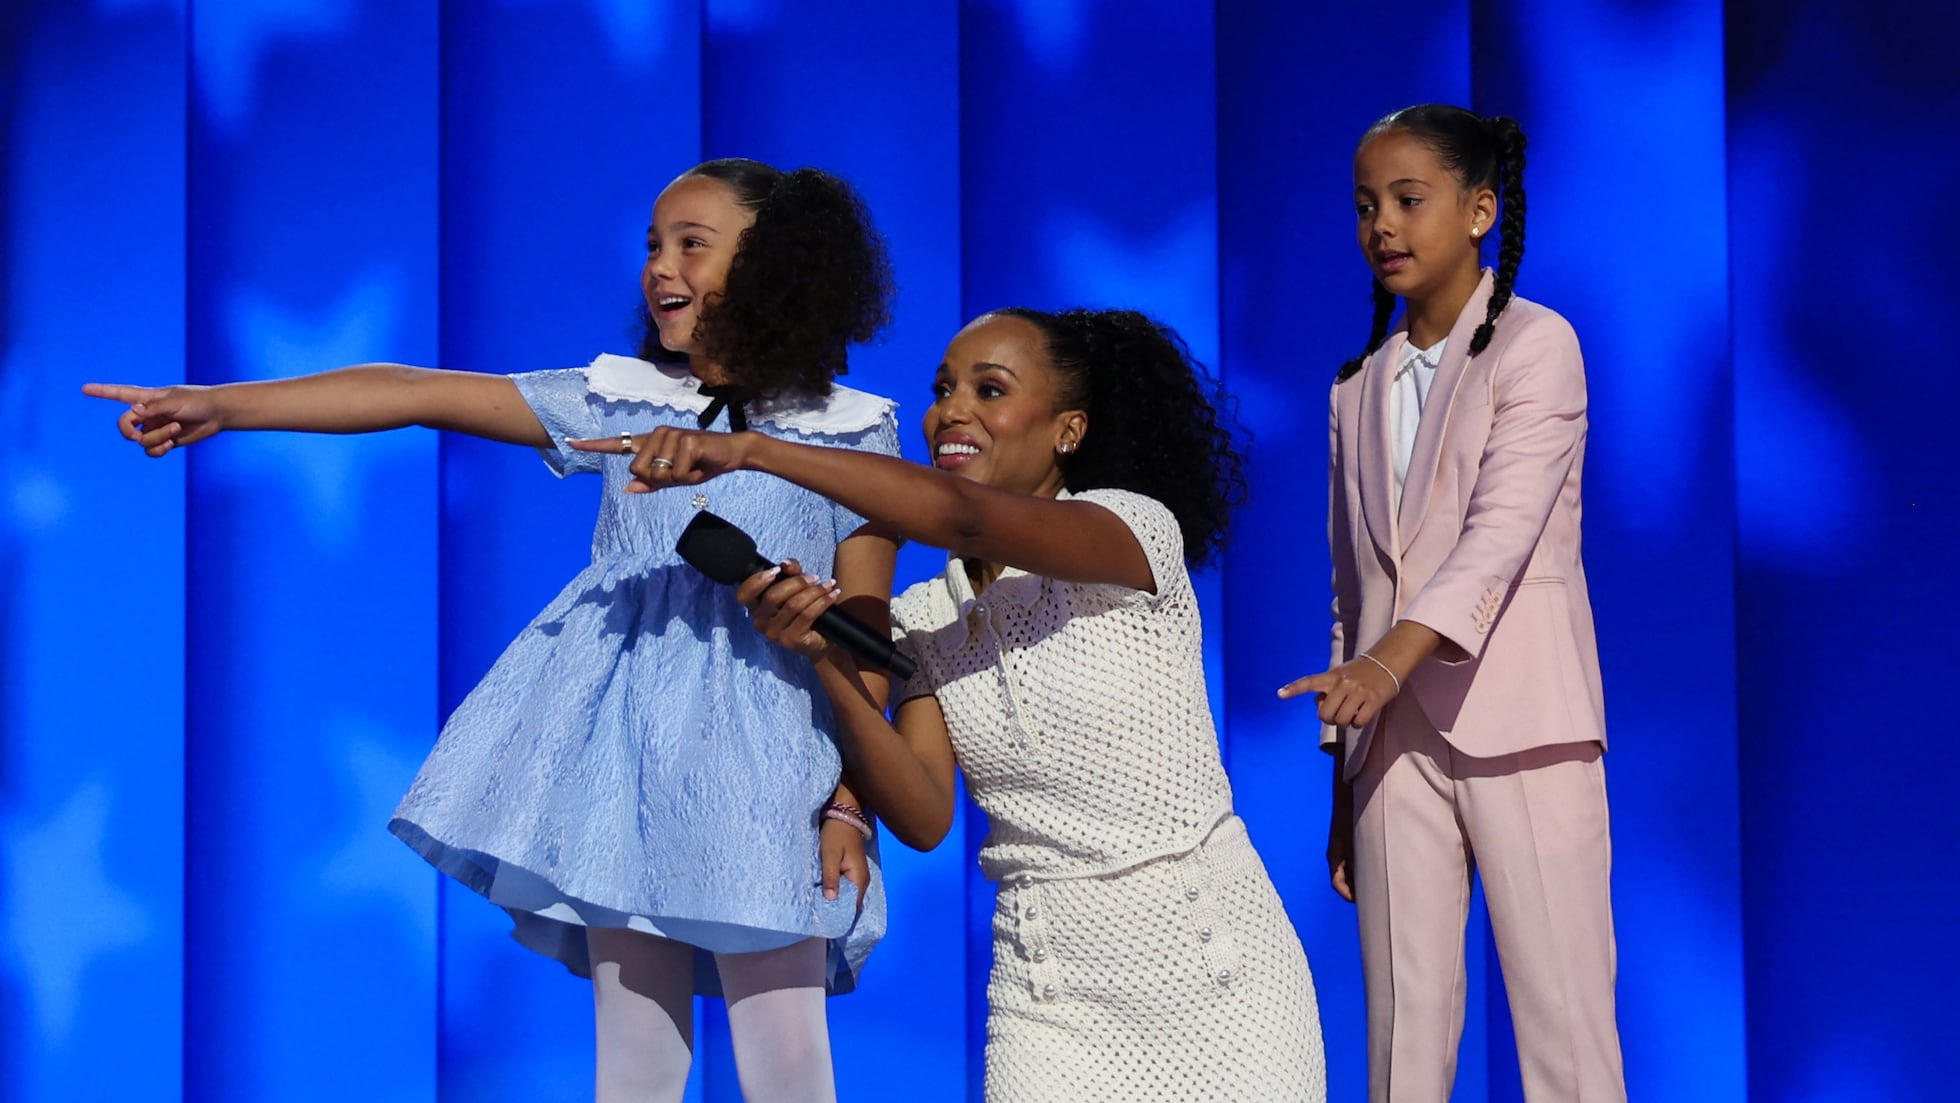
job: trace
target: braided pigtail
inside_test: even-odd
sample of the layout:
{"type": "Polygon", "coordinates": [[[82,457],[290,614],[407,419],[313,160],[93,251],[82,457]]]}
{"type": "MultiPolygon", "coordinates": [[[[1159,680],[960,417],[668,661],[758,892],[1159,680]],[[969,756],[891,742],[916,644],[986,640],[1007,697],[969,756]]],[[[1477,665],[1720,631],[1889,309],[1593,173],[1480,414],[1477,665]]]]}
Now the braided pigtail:
{"type": "Polygon", "coordinates": [[[1488,121],[1496,149],[1496,162],[1501,208],[1499,257],[1486,317],[1473,336],[1469,351],[1474,355],[1484,350],[1492,338],[1496,321],[1511,299],[1524,252],[1526,201],[1523,179],[1526,137],[1516,120],[1505,116],[1494,116],[1488,121]]]}
{"type": "Polygon", "coordinates": [[[1371,292],[1374,310],[1373,322],[1368,343],[1362,354],[1344,363],[1337,373],[1336,382],[1344,382],[1360,371],[1369,356],[1381,347],[1389,332],[1389,326],[1397,304],[1397,297],[1376,279],[1372,284],[1371,292]]]}

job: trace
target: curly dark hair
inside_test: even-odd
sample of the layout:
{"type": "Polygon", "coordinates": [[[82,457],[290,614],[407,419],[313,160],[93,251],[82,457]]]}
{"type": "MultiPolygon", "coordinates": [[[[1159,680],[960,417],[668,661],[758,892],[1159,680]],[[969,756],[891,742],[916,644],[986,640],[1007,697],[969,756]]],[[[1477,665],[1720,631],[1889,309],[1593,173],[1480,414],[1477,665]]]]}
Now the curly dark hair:
{"type": "Polygon", "coordinates": [[[1115,487],[1149,496],[1169,508],[1181,526],[1187,563],[1195,567],[1211,561],[1227,544],[1231,510],[1246,500],[1247,484],[1235,438],[1244,435],[1233,416],[1235,403],[1192,356],[1184,339],[1171,328],[1137,311],[1075,309],[1054,313],[1016,307],[992,311],[993,315],[1023,319],[1039,329],[1058,384],[1057,409],[1083,409],[1090,424],[1078,450],[1061,458],[1064,485],[1072,492],[1115,487]]]}
{"type": "MultiPolygon", "coordinates": [[[[1473,335],[1468,352],[1474,357],[1490,344],[1499,315],[1510,302],[1524,251],[1526,198],[1523,181],[1526,138],[1517,120],[1504,116],[1485,117],[1453,105],[1424,104],[1398,110],[1375,122],[1363,136],[1362,142],[1391,131],[1405,131],[1432,150],[1465,191],[1488,187],[1499,195],[1501,207],[1499,260],[1485,318],[1473,335]]],[[[1386,339],[1398,299],[1377,280],[1372,280],[1371,293],[1374,312],[1369,342],[1362,354],[1342,365],[1336,381],[1353,377],[1386,339]]]]}
{"type": "MultiPolygon", "coordinates": [[[[846,374],[848,346],[871,340],[889,323],[894,286],[885,244],[855,189],[839,178],[811,167],[784,172],[756,160],[732,158],[707,161],[683,175],[707,177],[729,185],[741,205],[755,211],[755,222],[740,234],[722,292],[703,304],[699,331],[705,356],[728,371],[732,380],[760,397],[791,390],[823,397],[836,376],[846,374]]],[[[661,345],[651,312],[641,303],[640,358],[671,363],[687,358],[661,345]]]]}

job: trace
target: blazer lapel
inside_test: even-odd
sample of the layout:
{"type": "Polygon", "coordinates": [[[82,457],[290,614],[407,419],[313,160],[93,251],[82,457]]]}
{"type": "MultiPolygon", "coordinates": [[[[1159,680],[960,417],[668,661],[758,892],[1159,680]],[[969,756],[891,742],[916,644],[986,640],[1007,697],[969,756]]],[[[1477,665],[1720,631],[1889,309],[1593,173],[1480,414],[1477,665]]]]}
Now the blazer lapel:
{"type": "Polygon", "coordinates": [[[1414,541],[1427,514],[1427,499],[1432,489],[1456,391],[1469,361],[1469,345],[1486,312],[1492,291],[1493,273],[1485,269],[1478,286],[1452,327],[1442,361],[1433,380],[1422,414],[1397,515],[1398,555],[1414,541]]]}
{"type": "Polygon", "coordinates": [[[1399,562],[1399,547],[1396,535],[1393,484],[1394,477],[1392,428],[1389,422],[1389,400],[1396,363],[1405,344],[1405,330],[1397,328],[1371,358],[1364,371],[1359,404],[1357,453],[1362,511],[1371,538],[1390,559],[1399,562]]]}

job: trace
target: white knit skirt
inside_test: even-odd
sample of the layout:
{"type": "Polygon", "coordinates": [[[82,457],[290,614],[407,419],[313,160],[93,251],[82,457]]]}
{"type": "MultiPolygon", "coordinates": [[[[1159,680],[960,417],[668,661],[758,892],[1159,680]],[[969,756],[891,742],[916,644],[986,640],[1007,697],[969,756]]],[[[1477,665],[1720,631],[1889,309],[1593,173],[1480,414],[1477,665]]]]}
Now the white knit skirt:
{"type": "Polygon", "coordinates": [[[1197,850],[1107,876],[1046,881],[1017,875],[1001,884],[994,921],[995,947],[990,982],[985,1094],[990,1103],[1197,1101],[1324,1102],[1325,1066],[1315,993],[1304,951],[1241,820],[1229,815],[1197,850]]]}

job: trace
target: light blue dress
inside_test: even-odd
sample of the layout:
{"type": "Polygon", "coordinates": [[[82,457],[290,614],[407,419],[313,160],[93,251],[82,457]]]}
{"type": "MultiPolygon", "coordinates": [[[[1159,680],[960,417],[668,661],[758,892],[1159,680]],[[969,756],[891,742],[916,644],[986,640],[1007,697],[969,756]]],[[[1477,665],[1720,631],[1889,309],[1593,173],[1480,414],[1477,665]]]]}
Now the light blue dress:
{"type": "MultiPolygon", "coordinates": [[[[454,712],[389,827],[435,866],[509,911],[521,943],[589,976],[585,926],[630,927],[698,946],[697,990],[717,995],[719,981],[707,952],[747,952],[781,947],[815,935],[831,940],[830,991],[845,993],[885,925],[884,896],[873,849],[873,879],[861,913],[848,880],[834,902],[821,894],[818,817],[840,778],[832,711],[808,661],[755,633],[732,588],[715,584],[676,557],[674,543],[701,503],[753,535],[763,557],[798,560],[814,576],[831,578],[835,548],[862,520],[825,499],[767,475],[739,471],[695,488],[626,495],[628,456],[573,452],[567,439],[616,437],[668,424],[691,428],[709,403],[685,369],[605,355],[586,368],[521,374],[512,379],[556,443],[543,457],[558,474],[598,472],[606,484],[593,540],[593,560],[519,636],[454,712]]],[[[829,397],[750,407],[750,428],[784,439],[898,454],[892,402],[838,386],[829,397]]]]}

